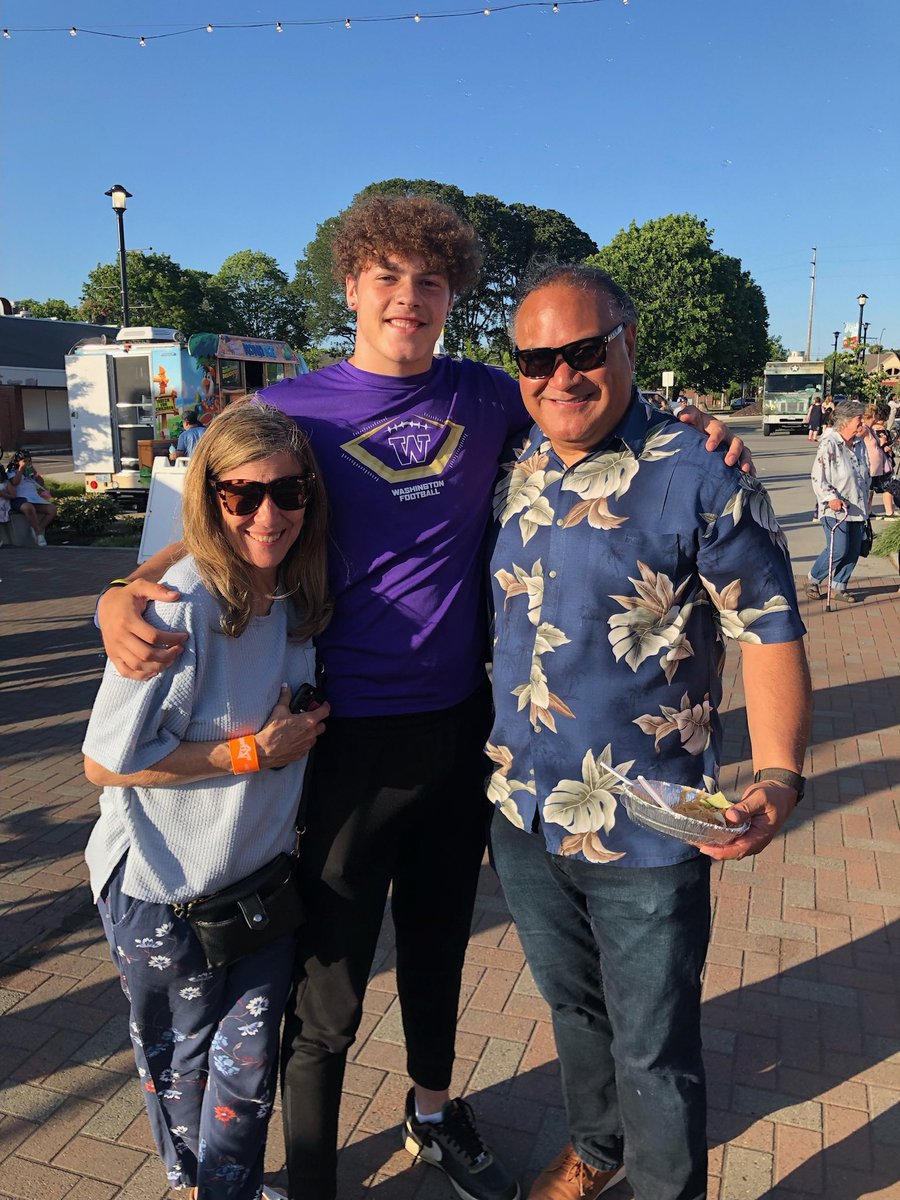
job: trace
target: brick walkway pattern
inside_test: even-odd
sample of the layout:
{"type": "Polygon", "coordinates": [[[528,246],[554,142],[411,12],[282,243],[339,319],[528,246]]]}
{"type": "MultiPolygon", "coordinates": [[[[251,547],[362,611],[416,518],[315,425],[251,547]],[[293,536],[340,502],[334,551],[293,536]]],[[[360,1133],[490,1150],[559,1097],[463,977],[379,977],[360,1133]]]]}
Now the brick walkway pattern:
{"type": "MultiPolygon", "coordinates": [[[[851,1200],[900,1196],[900,1017],[896,969],[900,956],[900,759],[897,580],[884,578],[857,590],[865,602],[833,614],[803,601],[816,697],[807,797],[785,832],[762,856],[714,869],[715,922],[705,981],[704,1023],[710,1090],[711,1200],[851,1200]]],[[[79,746],[103,662],[89,616],[102,582],[132,569],[133,551],[4,550],[0,557],[2,774],[0,778],[0,1197],[28,1200],[160,1200],[169,1194],[150,1142],[126,1031],[125,1007],[91,903],[81,853],[96,810],[96,791],[83,779],[79,746]]],[[[527,1183],[566,1138],[548,1013],[531,980],[495,880],[485,865],[464,980],[455,1088],[471,1099],[494,1143],[527,1183]]],[[[401,1151],[398,1127],[406,1086],[389,921],[385,927],[346,1084],[342,1117],[341,1200],[377,1193],[379,1200],[450,1200],[445,1177],[401,1151]]],[[[737,653],[731,652],[727,669],[725,790],[740,788],[751,777],[737,653]]],[[[275,1116],[269,1150],[270,1181],[284,1184],[280,1124],[275,1116]]],[[[624,1183],[608,1195],[625,1200],[633,1193],[624,1183]]]]}

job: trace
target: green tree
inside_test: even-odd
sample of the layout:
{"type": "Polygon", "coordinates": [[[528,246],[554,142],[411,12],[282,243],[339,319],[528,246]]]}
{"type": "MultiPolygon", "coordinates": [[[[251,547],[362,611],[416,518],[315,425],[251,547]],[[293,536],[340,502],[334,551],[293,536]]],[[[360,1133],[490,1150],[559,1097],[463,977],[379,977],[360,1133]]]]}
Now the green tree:
{"type": "Polygon", "coordinates": [[[770,335],[767,340],[766,361],[779,362],[787,360],[788,355],[788,351],[779,335],[770,335]]]}
{"type": "Polygon", "coordinates": [[[26,298],[14,301],[17,312],[28,312],[33,318],[49,318],[68,321],[78,321],[83,319],[79,309],[70,305],[62,299],[49,299],[42,302],[26,298]]]}
{"type": "MultiPolygon", "coordinates": [[[[230,332],[236,318],[227,295],[208,272],[182,267],[167,255],[134,251],[126,253],[131,324],[174,328],[186,336],[199,331],[230,332]]],[[[118,262],[97,265],[89,274],[82,288],[82,311],[86,320],[96,323],[122,324],[120,283],[118,262]]]]}
{"type": "Polygon", "coordinates": [[[291,282],[273,257],[260,251],[243,250],[230,255],[211,279],[227,298],[233,317],[231,332],[257,337],[284,340],[301,350],[309,341],[305,321],[306,304],[299,285],[291,282]]]}
{"type": "Polygon", "coordinates": [[[664,369],[675,371],[676,386],[691,386],[703,390],[720,390],[736,379],[750,379],[762,369],[768,349],[767,312],[764,294],[738,260],[712,248],[712,233],[705,221],[691,214],[673,214],[637,225],[634,221],[588,261],[610,273],[635,299],[640,312],[636,375],[643,386],[658,386],[664,369]]]}
{"type": "MultiPolygon", "coordinates": [[[[565,261],[579,261],[596,250],[596,244],[563,213],[521,204],[508,205],[488,193],[469,196],[455,186],[432,180],[409,180],[398,178],[367,185],[356,199],[372,194],[415,194],[431,196],[449,205],[472,223],[483,245],[484,263],[478,282],[468,295],[457,299],[446,325],[445,342],[452,353],[478,349],[492,362],[502,363],[506,348],[506,325],[518,281],[532,256],[539,253],[565,261]]],[[[309,320],[311,334],[318,340],[335,340],[347,347],[352,343],[355,326],[344,302],[343,288],[332,279],[331,244],[343,213],[324,221],[297,266],[297,283],[310,307],[309,320]]]]}

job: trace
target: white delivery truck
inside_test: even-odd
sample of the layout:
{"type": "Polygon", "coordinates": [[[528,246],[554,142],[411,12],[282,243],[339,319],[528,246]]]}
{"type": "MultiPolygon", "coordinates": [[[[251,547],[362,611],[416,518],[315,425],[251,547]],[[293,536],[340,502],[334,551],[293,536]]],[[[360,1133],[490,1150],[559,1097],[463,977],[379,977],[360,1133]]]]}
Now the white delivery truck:
{"type": "Polygon", "coordinates": [[[187,342],[173,329],[149,327],[122,328],[112,342],[103,337],[80,341],[65,358],[74,470],[84,473],[87,494],[110,491],[126,506],[145,508],[154,457],[164,456],[180,434],[184,410],[196,410],[201,424],[208,425],[216,413],[233,401],[286,378],[308,372],[304,358],[284,342],[224,334],[194,334],[187,342]]]}
{"type": "Polygon", "coordinates": [[[807,429],[806,415],[816,393],[824,399],[825,361],[806,361],[798,358],[785,361],[766,362],[762,408],[762,429],[764,436],[770,436],[774,430],[798,431],[807,429]]]}

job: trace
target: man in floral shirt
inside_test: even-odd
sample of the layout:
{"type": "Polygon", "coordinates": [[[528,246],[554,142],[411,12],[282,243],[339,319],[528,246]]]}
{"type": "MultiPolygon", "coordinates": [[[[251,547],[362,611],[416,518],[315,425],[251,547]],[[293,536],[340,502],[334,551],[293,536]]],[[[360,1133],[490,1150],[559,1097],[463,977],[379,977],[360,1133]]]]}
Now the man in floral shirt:
{"type": "Polygon", "coordinates": [[[626,1173],[637,1200],[699,1200],[706,1195],[705,1097],[700,1038],[700,977],[709,935],[709,860],[757,853],[775,836],[799,798],[810,707],[809,680],[790,562],[767,496],[760,483],[703,451],[703,437],[643,403],[633,385],[636,315],[631,299],[604,273],[585,267],[544,268],[528,286],[514,322],[522,398],[536,423],[522,452],[504,474],[496,493],[497,536],[491,564],[496,615],[493,679],[496,715],[488,751],[496,766],[488,787],[495,811],[491,834],[494,858],[535,979],[552,1011],[572,1141],[538,1178],[530,1197],[551,1200],[598,1196],[626,1173]],[[760,775],[726,819],[751,829],[726,847],[694,847],[633,824],[622,805],[620,783],[610,771],[714,789],[721,758],[721,677],[726,637],[739,641],[754,766],[760,775]]]}

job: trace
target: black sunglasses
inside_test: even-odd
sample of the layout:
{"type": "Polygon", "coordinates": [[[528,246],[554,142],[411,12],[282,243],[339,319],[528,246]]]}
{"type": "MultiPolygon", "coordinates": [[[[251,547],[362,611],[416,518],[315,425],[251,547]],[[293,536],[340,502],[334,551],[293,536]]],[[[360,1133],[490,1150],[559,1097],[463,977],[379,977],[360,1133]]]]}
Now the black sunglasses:
{"type": "Polygon", "coordinates": [[[520,373],[528,378],[537,379],[547,378],[553,374],[560,355],[571,369],[580,372],[590,371],[603,366],[606,360],[609,343],[624,330],[625,324],[621,323],[608,333],[580,339],[558,347],[547,347],[528,349],[514,348],[514,357],[520,373]]]}
{"type": "Polygon", "coordinates": [[[222,481],[213,479],[211,483],[226,510],[232,515],[245,516],[251,515],[259,509],[265,496],[269,495],[276,506],[283,511],[296,511],[305,507],[309,500],[312,486],[316,477],[314,473],[309,472],[303,475],[282,477],[267,483],[255,481],[234,480],[222,481]]]}

